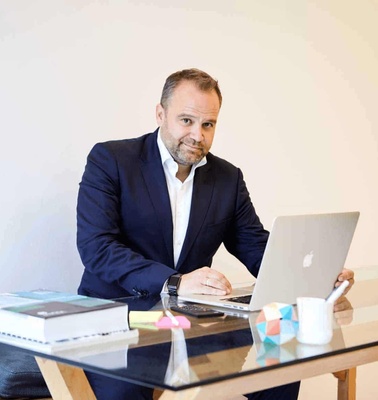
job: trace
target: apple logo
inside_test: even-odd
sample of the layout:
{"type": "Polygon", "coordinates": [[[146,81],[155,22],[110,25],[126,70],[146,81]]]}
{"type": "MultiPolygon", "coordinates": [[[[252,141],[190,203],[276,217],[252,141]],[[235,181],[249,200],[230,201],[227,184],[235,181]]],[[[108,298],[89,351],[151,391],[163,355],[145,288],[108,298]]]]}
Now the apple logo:
{"type": "Polygon", "coordinates": [[[310,267],[312,264],[314,255],[312,250],[311,252],[306,255],[305,256],[303,260],[303,267],[306,268],[310,267]]]}

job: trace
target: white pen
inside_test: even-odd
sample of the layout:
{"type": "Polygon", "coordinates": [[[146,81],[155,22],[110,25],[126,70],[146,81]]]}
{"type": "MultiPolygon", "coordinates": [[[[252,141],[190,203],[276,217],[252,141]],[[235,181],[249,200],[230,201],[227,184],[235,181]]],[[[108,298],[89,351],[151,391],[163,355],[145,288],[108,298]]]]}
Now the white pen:
{"type": "Polygon", "coordinates": [[[165,309],[165,313],[171,321],[173,325],[178,326],[179,326],[179,322],[175,317],[169,310],[165,309]]]}
{"type": "Polygon", "coordinates": [[[333,303],[342,295],[344,291],[347,287],[349,285],[349,281],[348,280],[341,282],[341,285],[334,289],[327,298],[326,301],[329,303],[333,303]]]}

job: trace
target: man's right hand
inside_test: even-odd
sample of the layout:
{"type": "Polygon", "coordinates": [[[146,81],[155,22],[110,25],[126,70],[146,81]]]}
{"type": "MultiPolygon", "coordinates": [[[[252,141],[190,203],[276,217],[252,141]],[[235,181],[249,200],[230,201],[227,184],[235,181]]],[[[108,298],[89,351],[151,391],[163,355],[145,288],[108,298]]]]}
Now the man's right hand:
{"type": "Polygon", "coordinates": [[[190,273],[182,275],[180,286],[178,292],[179,295],[188,294],[199,294],[222,295],[226,295],[231,293],[232,289],[231,284],[225,276],[220,272],[208,267],[203,267],[190,273]]]}

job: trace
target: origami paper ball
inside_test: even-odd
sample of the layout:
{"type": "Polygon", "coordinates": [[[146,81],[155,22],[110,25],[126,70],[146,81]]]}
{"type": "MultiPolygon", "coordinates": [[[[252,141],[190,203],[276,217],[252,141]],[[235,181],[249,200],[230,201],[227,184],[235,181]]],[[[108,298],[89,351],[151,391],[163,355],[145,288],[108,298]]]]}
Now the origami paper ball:
{"type": "Polygon", "coordinates": [[[256,320],[256,327],[262,342],[269,343],[276,345],[280,345],[289,341],[295,337],[298,329],[298,321],[296,313],[292,305],[274,302],[263,307],[256,320]]]}
{"type": "Polygon", "coordinates": [[[256,360],[259,365],[264,366],[269,366],[291,361],[297,358],[296,357],[295,348],[287,347],[291,344],[284,344],[279,346],[270,343],[262,342],[257,347],[257,356],[256,360]]]}

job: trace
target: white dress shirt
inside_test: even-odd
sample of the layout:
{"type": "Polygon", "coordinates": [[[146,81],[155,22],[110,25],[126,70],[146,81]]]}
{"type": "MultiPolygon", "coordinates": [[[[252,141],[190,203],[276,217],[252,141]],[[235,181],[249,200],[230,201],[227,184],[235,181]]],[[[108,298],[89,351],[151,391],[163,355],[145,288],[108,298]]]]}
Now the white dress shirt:
{"type": "Polygon", "coordinates": [[[192,167],[189,175],[183,183],[176,176],[178,169],[178,165],[173,159],[163,142],[160,135],[160,131],[159,129],[157,140],[159,150],[166,179],[169,195],[172,214],[173,228],[173,240],[174,264],[176,267],[181,252],[189,221],[195,170],[207,163],[206,157],[192,167]]]}

